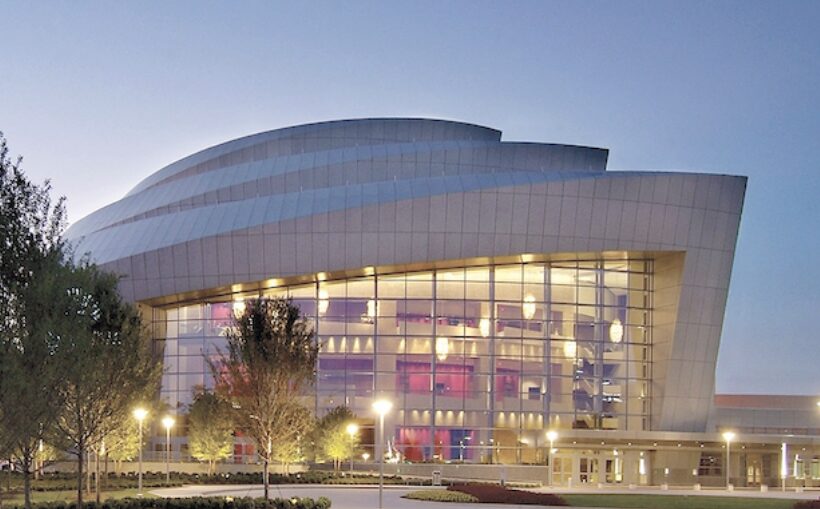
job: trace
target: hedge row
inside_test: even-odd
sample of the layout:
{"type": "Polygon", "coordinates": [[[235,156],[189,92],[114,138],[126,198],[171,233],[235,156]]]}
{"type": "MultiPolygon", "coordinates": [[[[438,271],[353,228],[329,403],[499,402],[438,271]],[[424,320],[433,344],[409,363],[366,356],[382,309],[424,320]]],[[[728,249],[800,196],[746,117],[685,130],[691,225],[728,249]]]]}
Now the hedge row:
{"type": "MultiPolygon", "coordinates": [[[[83,509],[330,509],[331,501],[324,496],[314,500],[308,497],[285,499],[279,498],[271,499],[243,497],[239,498],[223,497],[194,497],[190,498],[159,498],[155,499],[143,498],[129,498],[117,500],[111,499],[98,505],[93,502],[83,503],[83,509]]],[[[77,509],[76,502],[48,502],[32,504],[34,509],[77,509]]]]}
{"type": "MultiPolygon", "coordinates": [[[[262,473],[254,472],[225,473],[212,475],[172,472],[170,476],[171,482],[165,483],[165,472],[146,472],[143,476],[143,485],[148,488],[178,486],[185,484],[262,484],[262,473]]],[[[270,474],[269,478],[270,484],[367,484],[378,483],[378,476],[361,473],[336,473],[328,471],[309,471],[301,473],[284,475],[280,474],[270,474]]],[[[37,491],[55,491],[70,490],[76,488],[76,474],[69,472],[55,472],[46,474],[39,479],[32,481],[32,490],[37,491]]],[[[104,481],[107,489],[124,489],[137,486],[137,474],[109,474],[104,481]]],[[[430,479],[404,479],[398,476],[384,476],[385,484],[431,485],[430,479]]],[[[22,487],[22,477],[15,475],[13,486],[22,487]]]]}
{"type": "Polygon", "coordinates": [[[471,495],[457,491],[450,491],[438,489],[439,490],[422,490],[410,492],[403,496],[403,498],[415,500],[441,502],[474,503],[478,502],[477,498],[471,495]]]}

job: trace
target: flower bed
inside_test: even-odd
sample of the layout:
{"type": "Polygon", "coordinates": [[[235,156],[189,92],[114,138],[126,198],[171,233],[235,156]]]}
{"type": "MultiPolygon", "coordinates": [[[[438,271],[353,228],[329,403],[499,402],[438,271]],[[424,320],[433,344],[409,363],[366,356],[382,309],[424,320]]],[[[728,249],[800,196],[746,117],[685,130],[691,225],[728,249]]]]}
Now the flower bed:
{"type": "Polygon", "coordinates": [[[456,484],[448,487],[447,490],[468,494],[476,498],[479,503],[491,503],[527,505],[567,506],[568,504],[564,499],[556,495],[547,493],[539,493],[521,490],[511,489],[499,485],[479,484],[456,484]]]}
{"type": "Polygon", "coordinates": [[[809,500],[797,502],[794,505],[794,509],[820,509],[820,497],[816,500],[809,500]]]}

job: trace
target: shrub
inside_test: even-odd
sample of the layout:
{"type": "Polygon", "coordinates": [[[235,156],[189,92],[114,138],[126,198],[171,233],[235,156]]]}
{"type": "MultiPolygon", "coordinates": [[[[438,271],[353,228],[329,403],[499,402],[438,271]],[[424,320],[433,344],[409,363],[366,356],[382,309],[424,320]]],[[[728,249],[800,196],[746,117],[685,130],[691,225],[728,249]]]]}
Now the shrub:
{"type": "Polygon", "coordinates": [[[478,502],[477,498],[464,492],[442,490],[438,490],[423,490],[410,492],[403,496],[403,498],[426,501],[445,502],[472,503],[478,502]]]}
{"type": "Polygon", "coordinates": [[[516,504],[521,505],[534,505],[567,506],[568,504],[564,499],[556,495],[547,493],[539,493],[527,491],[511,489],[498,485],[480,484],[456,484],[448,487],[448,491],[455,491],[468,494],[476,498],[479,502],[484,503],[516,504]]]}
{"type": "MultiPolygon", "coordinates": [[[[221,485],[242,484],[258,484],[262,482],[261,472],[244,472],[212,474],[213,475],[175,472],[170,473],[171,483],[165,483],[165,472],[145,472],[143,478],[143,486],[148,488],[180,486],[184,484],[217,484],[221,485]]],[[[373,484],[378,483],[378,476],[362,473],[339,473],[317,470],[291,474],[270,474],[269,479],[271,484],[373,484]]],[[[32,482],[32,490],[37,491],[70,491],[76,488],[76,474],[64,472],[49,472],[32,482]]],[[[105,490],[119,490],[137,487],[137,474],[128,472],[121,474],[109,473],[103,480],[105,490]]],[[[405,479],[399,476],[392,475],[384,477],[384,483],[389,484],[432,485],[430,479],[405,479]]],[[[22,476],[13,472],[8,483],[14,492],[22,489],[22,476]]]]}
{"type": "Polygon", "coordinates": [[[820,497],[816,500],[808,500],[796,502],[793,507],[796,509],[820,509],[820,497]]]}
{"type": "MultiPolygon", "coordinates": [[[[240,498],[220,497],[194,497],[190,498],[170,498],[164,499],[130,498],[118,500],[111,499],[107,500],[98,507],[92,502],[85,502],[83,509],[330,509],[331,501],[325,497],[320,497],[315,500],[309,497],[286,499],[279,498],[268,500],[261,498],[244,497],[240,498]]],[[[76,509],[76,503],[55,502],[33,503],[33,509],[76,509]]]]}

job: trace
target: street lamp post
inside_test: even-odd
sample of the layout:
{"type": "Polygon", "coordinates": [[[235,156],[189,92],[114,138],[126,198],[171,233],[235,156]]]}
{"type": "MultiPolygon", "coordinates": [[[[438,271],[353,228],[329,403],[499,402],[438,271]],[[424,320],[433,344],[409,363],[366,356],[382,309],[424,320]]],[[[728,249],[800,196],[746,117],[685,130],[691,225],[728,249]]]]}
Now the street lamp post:
{"type": "Polygon", "coordinates": [[[726,442],[726,486],[727,490],[730,489],[730,445],[732,441],[736,436],[734,432],[730,431],[727,431],[722,434],[722,436],[726,442]]]}
{"type": "Polygon", "coordinates": [[[383,400],[378,400],[373,403],[373,408],[379,415],[379,432],[377,452],[379,459],[379,509],[383,509],[383,489],[384,467],[384,443],[384,420],[385,416],[392,408],[392,402],[382,399],[383,400]]]}
{"type": "Polygon", "coordinates": [[[170,431],[173,426],[175,422],[174,418],[170,416],[163,417],[162,423],[165,428],[166,432],[166,484],[170,484],[170,453],[171,449],[170,442],[170,431]]]}
{"type": "Polygon", "coordinates": [[[134,418],[138,421],[139,427],[139,451],[138,458],[139,456],[138,465],[138,497],[143,497],[143,423],[148,414],[147,410],[143,408],[138,408],[133,411],[134,418]]]}
{"type": "Polygon", "coordinates": [[[549,430],[546,436],[549,441],[550,445],[548,460],[549,464],[549,486],[552,487],[553,486],[554,458],[553,456],[554,452],[554,443],[558,436],[557,432],[553,430],[549,430]]]}
{"type": "MultiPolygon", "coordinates": [[[[351,443],[351,447],[355,438],[355,437],[359,430],[359,426],[355,423],[348,423],[346,430],[350,437],[351,443]]],[[[350,457],[350,472],[353,473],[353,466],[354,452],[355,451],[351,450],[350,457]]]]}

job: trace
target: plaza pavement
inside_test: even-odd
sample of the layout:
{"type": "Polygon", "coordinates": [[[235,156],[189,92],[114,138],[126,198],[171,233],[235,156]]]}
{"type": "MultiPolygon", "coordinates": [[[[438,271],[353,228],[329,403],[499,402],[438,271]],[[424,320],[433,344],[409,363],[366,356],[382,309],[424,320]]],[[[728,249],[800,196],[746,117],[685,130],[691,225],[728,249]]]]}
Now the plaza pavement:
{"type": "MultiPolygon", "coordinates": [[[[290,498],[295,497],[307,497],[316,498],[324,496],[332,500],[332,509],[378,509],[378,485],[324,485],[310,484],[300,485],[290,484],[288,485],[270,485],[270,497],[290,498]]],[[[737,490],[732,492],[711,489],[699,491],[678,489],[663,491],[657,488],[640,488],[632,489],[616,487],[601,488],[572,489],[564,488],[535,488],[531,491],[553,492],[559,494],[579,493],[616,494],[651,494],[660,495],[719,496],[806,499],[816,499],[820,495],[820,491],[814,490],[797,493],[793,490],[785,492],[776,491],[762,492],[758,490],[737,490]]],[[[151,490],[152,494],[162,497],[181,497],[202,496],[261,497],[263,490],[261,485],[191,485],[182,487],[151,490]]],[[[430,487],[400,486],[385,486],[383,506],[386,509],[476,509],[475,504],[429,502],[400,498],[406,493],[421,489],[431,489],[430,487]]],[[[481,504],[480,509],[532,509],[533,506],[488,504],[481,504]]]]}

